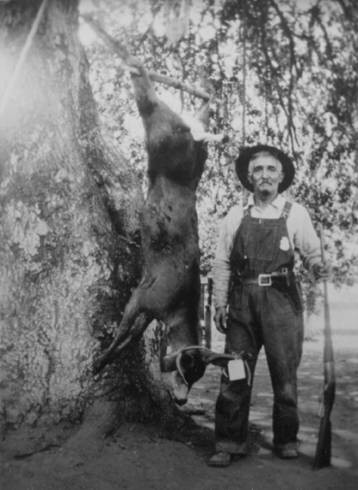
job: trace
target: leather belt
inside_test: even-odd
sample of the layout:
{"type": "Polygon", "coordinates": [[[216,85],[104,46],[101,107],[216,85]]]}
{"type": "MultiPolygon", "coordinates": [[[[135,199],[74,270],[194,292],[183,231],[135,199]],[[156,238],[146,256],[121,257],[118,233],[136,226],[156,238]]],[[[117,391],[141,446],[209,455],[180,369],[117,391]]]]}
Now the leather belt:
{"type": "Polygon", "coordinates": [[[248,284],[257,285],[261,287],[268,287],[272,286],[272,281],[277,278],[284,278],[288,281],[294,275],[290,270],[286,268],[282,268],[280,271],[276,271],[271,273],[264,273],[260,274],[256,277],[252,278],[248,278],[240,276],[239,279],[242,284],[248,284]]]}

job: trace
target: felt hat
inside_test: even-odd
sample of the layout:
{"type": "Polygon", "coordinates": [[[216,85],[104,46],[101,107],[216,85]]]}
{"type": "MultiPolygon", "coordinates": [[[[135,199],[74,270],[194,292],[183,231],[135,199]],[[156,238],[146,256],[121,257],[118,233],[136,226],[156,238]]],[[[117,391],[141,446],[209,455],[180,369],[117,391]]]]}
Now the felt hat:
{"type": "Polygon", "coordinates": [[[284,174],[283,180],[279,185],[278,192],[281,193],[287,189],[292,183],[295,173],[295,168],[291,158],[280,149],[264,144],[260,144],[254,146],[242,148],[238,157],[235,162],[235,166],[236,172],[243,186],[250,191],[253,192],[253,187],[248,178],[248,169],[250,160],[256,153],[263,152],[267,152],[276,158],[282,165],[282,170],[284,174]]]}

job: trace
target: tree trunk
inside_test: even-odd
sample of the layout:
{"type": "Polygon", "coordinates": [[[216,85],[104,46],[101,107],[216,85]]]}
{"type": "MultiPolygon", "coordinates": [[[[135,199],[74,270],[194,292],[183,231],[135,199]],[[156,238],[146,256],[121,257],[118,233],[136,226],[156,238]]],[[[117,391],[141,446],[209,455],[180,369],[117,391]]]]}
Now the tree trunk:
{"type": "MultiPolygon", "coordinates": [[[[25,425],[53,424],[63,420],[78,420],[90,402],[109,391],[122,415],[138,415],[149,408],[138,397],[151,401],[143,348],[133,347],[107,373],[106,378],[94,380],[91,371],[93,357],[103,345],[107,344],[120,319],[123,308],[139,275],[139,252],[138,235],[141,195],[135,174],[123,157],[111,153],[104,147],[99,130],[95,107],[87,76],[87,62],[77,37],[78,14],[76,1],[50,0],[45,11],[24,65],[12,90],[10,99],[0,124],[0,229],[1,233],[0,252],[0,415],[1,439],[12,429],[25,425]]],[[[9,79],[41,2],[16,1],[0,5],[0,27],[2,46],[0,94],[9,79]]]]}

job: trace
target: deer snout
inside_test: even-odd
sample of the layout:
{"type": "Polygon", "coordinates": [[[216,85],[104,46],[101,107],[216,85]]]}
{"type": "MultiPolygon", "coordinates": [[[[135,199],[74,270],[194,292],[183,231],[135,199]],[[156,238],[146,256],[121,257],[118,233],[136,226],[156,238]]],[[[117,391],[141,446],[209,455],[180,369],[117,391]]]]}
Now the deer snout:
{"type": "Polygon", "coordinates": [[[175,371],[172,375],[172,395],[174,400],[177,404],[181,406],[185,404],[186,403],[188,399],[189,389],[190,389],[188,385],[183,379],[177,371],[175,371]]]}

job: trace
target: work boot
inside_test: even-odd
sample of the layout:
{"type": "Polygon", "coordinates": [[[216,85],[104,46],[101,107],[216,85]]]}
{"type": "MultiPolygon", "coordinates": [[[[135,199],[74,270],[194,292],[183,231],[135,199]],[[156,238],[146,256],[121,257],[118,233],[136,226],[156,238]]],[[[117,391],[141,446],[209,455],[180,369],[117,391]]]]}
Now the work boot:
{"type": "Polygon", "coordinates": [[[232,460],[231,454],[227,452],[222,451],[218,451],[220,452],[216,452],[213,456],[211,456],[207,463],[209,465],[207,466],[218,467],[224,467],[229,466],[232,460]]]}

